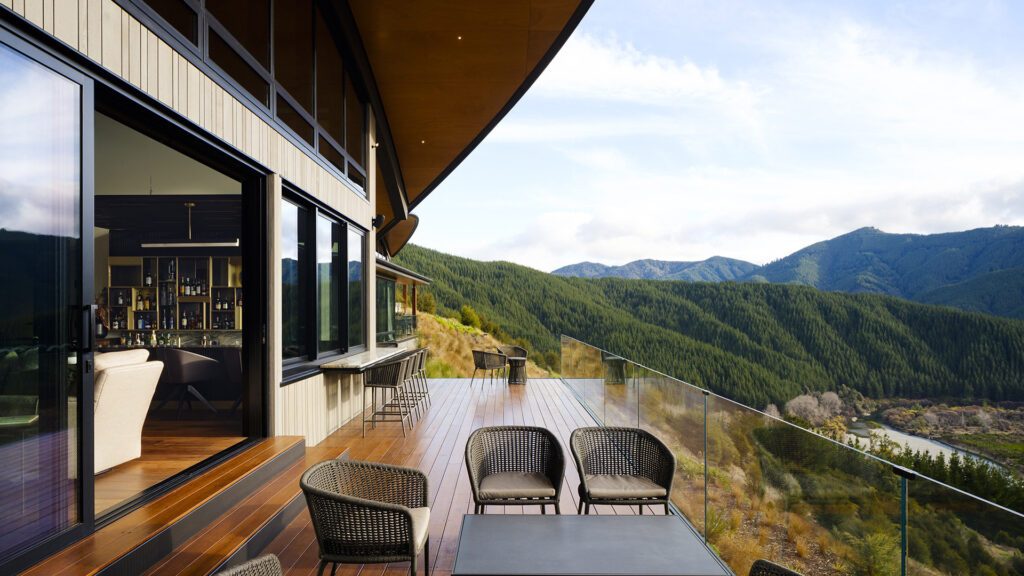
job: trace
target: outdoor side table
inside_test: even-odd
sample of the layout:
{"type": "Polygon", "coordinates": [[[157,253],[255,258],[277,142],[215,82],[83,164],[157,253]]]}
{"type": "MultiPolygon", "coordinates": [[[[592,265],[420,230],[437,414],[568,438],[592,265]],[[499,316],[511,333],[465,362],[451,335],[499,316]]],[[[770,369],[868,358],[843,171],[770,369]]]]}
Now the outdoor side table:
{"type": "Polygon", "coordinates": [[[509,366],[508,381],[509,384],[526,384],[527,380],[526,367],[526,357],[510,357],[507,358],[509,366]]]}

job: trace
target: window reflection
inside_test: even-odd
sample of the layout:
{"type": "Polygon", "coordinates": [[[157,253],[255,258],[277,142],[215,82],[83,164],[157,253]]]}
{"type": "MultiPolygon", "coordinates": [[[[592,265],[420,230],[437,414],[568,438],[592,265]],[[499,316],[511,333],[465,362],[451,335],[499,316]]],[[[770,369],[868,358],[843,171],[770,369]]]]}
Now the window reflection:
{"type": "Polygon", "coordinates": [[[363,300],[364,282],[364,235],[355,229],[350,227],[348,235],[348,290],[349,294],[348,313],[349,318],[348,335],[348,344],[350,348],[365,345],[365,340],[363,300]]]}
{"type": "Polygon", "coordinates": [[[316,244],[319,328],[318,327],[319,352],[336,351],[341,349],[340,327],[341,317],[340,301],[341,243],[341,225],[319,214],[317,218],[316,233],[316,244]]]}
{"type": "Polygon", "coordinates": [[[306,317],[305,308],[307,285],[305,241],[307,213],[305,209],[286,200],[282,200],[281,230],[282,300],[282,347],[284,359],[299,358],[307,355],[306,342],[306,317]]]}
{"type": "Polygon", "coordinates": [[[78,335],[82,327],[80,196],[81,86],[0,44],[0,303],[0,394],[0,558],[78,523],[77,402],[80,386],[78,335]]]}

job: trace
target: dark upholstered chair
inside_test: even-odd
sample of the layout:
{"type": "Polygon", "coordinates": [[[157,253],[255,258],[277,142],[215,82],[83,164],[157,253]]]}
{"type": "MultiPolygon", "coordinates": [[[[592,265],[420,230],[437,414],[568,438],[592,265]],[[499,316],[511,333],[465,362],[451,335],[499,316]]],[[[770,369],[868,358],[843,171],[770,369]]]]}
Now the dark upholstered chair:
{"type": "Polygon", "coordinates": [[[410,561],[410,574],[415,576],[419,557],[423,555],[425,568],[429,574],[429,517],[427,477],[419,470],[369,462],[332,460],[314,465],[302,475],[300,485],[304,493],[319,547],[320,559],[318,575],[331,563],[335,570],[337,564],[387,563],[410,561]]]}
{"type": "Polygon", "coordinates": [[[559,498],[565,467],[563,451],[555,436],[545,428],[526,426],[497,426],[476,429],[470,436],[467,442],[465,457],[475,505],[475,513],[484,513],[486,505],[541,505],[541,512],[546,514],[546,505],[554,505],[556,515],[560,513],[559,498]]]}
{"type": "Polygon", "coordinates": [[[471,387],[474,381],[477,371],[482,369],[485,373],[490,372],[492,384],[494,377],[494,373],[498,371],[501,378],[501,372],[505,369],[507,358],[504,354],[490,352],[479,350],[472,350],[474,362],[474,371],[471,380],[471,387]]]}
{"type": "Polygon", "coordinates": [[[749,576],[802,576],[799,573],[766,560],[761,559],[754,562],[749,572],[749,576]]]}
{"type": "Polygon", "coordinates": [[[224,364],[223,368],[225,373],[227,388],[234,399],[235,399],[231,409],[232,416],[234,416],[243,401],[245,388],[243,383],[242,348],[224,348],[224,364]]]}
{"type": "Polygon", "coordinates": [[[224,376],[219,362],[205,356],[187,351],[173,348],[162,349],[162,356],[164,364],[164,370],[160,381],[172,387],[172,391],[166,395],[157,408],[158,412],[168,401],[177,395],[178,404],[177,411],[179,416],[183,405],[187,403],[191,409],[190,395],[198,400],[216,414],[216,409],[195,386],[215,382],[224,376]]]}
{"type": "Polygon", "coordinates": [[[579,512],[589,514],[590,506],[598,504],[623,505],[638,505],[642,514],[644,505],[664,505],[665,513],[670,514],[669,504],[675,467],[675,457],[665,444],[648,432],[637,428],[613,427],[591,427],[575,429],[570,436],[571,450],[581,476],[579,512]]]}
{"type": "Polygon", "coordinates": [[[251,560],[239,565],[220,572],[215,576],[283,576],[282,567],[277,557],[271,553],[251,560]]]}

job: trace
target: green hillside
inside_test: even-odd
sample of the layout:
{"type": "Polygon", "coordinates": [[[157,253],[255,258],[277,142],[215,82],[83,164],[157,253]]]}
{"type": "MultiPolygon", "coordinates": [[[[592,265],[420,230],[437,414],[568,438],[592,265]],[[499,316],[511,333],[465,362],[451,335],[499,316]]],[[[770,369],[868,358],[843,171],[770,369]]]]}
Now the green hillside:
{"type": "Polygon", "coordinates": [[[915,300],[927,303],[950,306],[966,310],[983,312],[1013,318],[1024,319],[1024,268],[1016,268],[986,274],[960,283],[942,287],[919,294],[915,300]]]}
{"type": "Polygon", "coordinates": [[[1024,400],[1024,322],[918,304],[880,295],[825,292],[803,286],[744,283],[715,284],[616,279],[588,279],[561,277],[505,262],[477,262],[410,245],[395,260],[434,279],[431,289],[441,309],[456,310],[466,303],[513,337],[526,339],[538,352],[557,351],[560,332],[622,354],[637,361],[756,407],[782,402],[807,390],[826,390],[848,385],[872,397],[970,397],[1024,400]]]}

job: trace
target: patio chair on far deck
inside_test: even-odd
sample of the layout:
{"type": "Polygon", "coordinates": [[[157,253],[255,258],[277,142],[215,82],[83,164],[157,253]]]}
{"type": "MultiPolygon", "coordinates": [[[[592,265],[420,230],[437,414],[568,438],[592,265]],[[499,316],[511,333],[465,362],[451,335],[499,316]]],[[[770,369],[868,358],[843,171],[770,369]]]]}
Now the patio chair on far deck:
{"type": "Polygon", "coordinates": [[[504,354],[489,352],[481,350],[473,350],[474,372],[470,382],[472,387],[477,371],[482,370],[491,374],[491,380],[493,384],[495,371],[499,373],[499,378],[501,378],[507,362],[507,358],[504,354]]]}
{"type": "Polygon", "coordinates": [[[555,513],[560,515],[559,498],[565,467],[563,451],[554,434],[545,428],[528,426],[495,426],[476,429],[470,436],[467,442],[465,458],[475,505],[474,513],[484,513],[486,505],[541,505],[541,513],[546,514],[546,505],[554,505],[555,513]]]}
{"type": "Polygon", "coordinates": [[[511,345],[505,345],[503,346],[498,346],[497,349],[498,352],[508,357],[519,357],[526,358],[528,354],[527,350],[523,347],[511,345]]]}
{"type": "Polygon", "coordinates": [[[328,563],[333,565],[332,574],[337,564],[390,563],[410,561],[410,575],[416,576],[418,559],[422,554],[426,571],[429,575],[429,525],[428,486],[426,477],[420,470],[377,463],[348,460],[329,460],[313,466],[303,474],[300,482],[307,504],[319,547],[320,561],[318,575],[322,574],[328,563]]]}
{"type": "Polygon", "coordinates": [[[615,427],[588,427],[575,429],[570,436],[570,447],[581,477],[579,488],[580,499],[578,512],[589,514],[590,506],[598,504],[617,505],[638,505],[642,514],[644,505],[663,505],[666,515],[671,514],[669,504],[675,468],[675,458],[670,449],[655,436],[639,428],[615,427]]]}
{"type": "Polygon", "coordinates": [[[792,570],[766,560],[761,559],[754,562],[749,572],[748,576],[802,576],[801,574],[792,570]]]}

